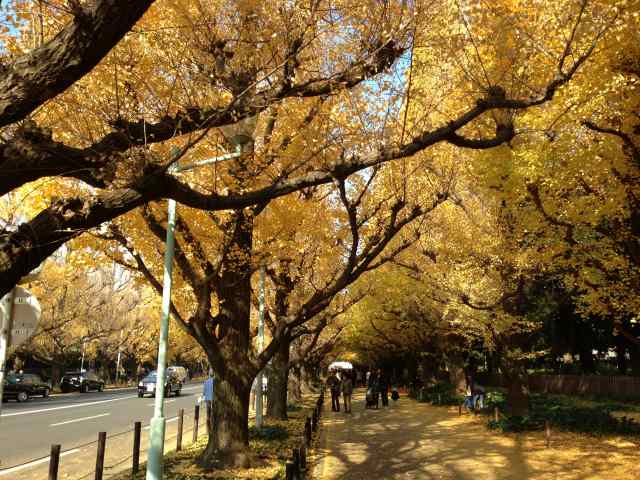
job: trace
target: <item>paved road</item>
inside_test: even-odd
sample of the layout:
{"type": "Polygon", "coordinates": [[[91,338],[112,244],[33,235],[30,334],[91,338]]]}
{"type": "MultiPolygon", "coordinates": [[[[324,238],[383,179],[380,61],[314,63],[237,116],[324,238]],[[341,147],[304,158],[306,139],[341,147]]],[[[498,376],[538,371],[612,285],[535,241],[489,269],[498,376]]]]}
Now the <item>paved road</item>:
{"type": "MultiPolygon", "coordinates": [[[[53,395],[47,399],[35,398],[26,403],[4,402],[0,424],[0,480],[16,478],[26,478],[29,470],[41,468],[46,461],[25,467],[20,465],[48,455],[52,444],[61,444],[64,458],[61,463],[71,464],[72,457],[86,455],[94,462],[95,456],[91,457],[82,446],[96,441],[98,431],[106,431],[108,435],[107,446],[114,450],[121,444],[130,444],[131,434],[115,435],[131,430],[135,421],[141,421],[144,429],[152,416],[154,398],[146,397],[139,399],[135,388],[100,392],[53,395]]],[[[174,425],[179,409],[185,409],[185,414],[192,414],[198,397],[202,390],[202,382],[185,384],[180,397],[171,397],[165,400],[165,418],[174,425]]],[[[190,427],[193,421],[191,416],[191,424],[185,419],[185,428],[190,427]]],[[[125,451],[130,455],[130,448],[125,451]]]]}

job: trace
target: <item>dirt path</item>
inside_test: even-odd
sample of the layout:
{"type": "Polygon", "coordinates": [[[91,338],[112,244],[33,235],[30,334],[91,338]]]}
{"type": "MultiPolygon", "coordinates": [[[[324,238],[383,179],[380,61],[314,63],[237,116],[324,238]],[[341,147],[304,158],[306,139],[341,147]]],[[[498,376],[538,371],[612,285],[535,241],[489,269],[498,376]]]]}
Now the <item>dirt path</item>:
{"type": "Polygon", "coordinates": [[[597,479],[628,480],[640,478],[640,462],[637,462],[638,442],[615,438],[601,439],[564,433],[554,432],[550,448],[546,448],[543,434],[507,435],[493,433],[487,430],[483,419],[468,415],[458,416],[457,408],[437,407],[419,403],[404,397],[386,409],[364,410],[364,391],[358,391],[354,397],[353,414],[335,413],[325,409],[317,463],[314,469],[314,479],[329,480],[444,479],[464,479],[483,480],[492,479],[578,480],[597,479]]]}

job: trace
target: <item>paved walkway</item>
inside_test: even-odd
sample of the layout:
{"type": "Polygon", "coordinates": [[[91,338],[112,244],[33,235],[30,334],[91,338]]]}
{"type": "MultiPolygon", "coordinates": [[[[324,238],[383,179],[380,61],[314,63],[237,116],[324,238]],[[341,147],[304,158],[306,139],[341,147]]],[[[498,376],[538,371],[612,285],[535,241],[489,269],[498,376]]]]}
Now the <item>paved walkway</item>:
{"type": "Polygon", "coordinates": [[[458,416],[457,408],[437,407],[419,403],[405,397],[378,411],[364,409],[364,391],[358,391],[354,397],[352,415],[331,412],[329,403],[323,417],[323,428],[314,475],[315,480],[448,479],[490,480],[497,479],[574,480],[600,479],[623,480],[640,478],[640,466],[637,461],[638,442],[622,439],[600,439],[564,433],[553,433],[551,448],[546,448],[542,434],[510,435],[497,434],[487,430],[483,418],[475,418],[471,415],[458,416]]]}

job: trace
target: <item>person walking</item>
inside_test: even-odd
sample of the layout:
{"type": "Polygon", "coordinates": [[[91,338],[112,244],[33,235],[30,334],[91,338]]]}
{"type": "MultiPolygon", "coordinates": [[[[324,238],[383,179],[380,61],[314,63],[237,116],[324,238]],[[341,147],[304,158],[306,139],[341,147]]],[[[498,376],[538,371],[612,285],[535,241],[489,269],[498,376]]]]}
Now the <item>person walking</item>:
{"type": "Polygon", "coordinates": [[[203,398],[205,402],[206,410],[206,418],[207,432],[210,433],[213,429],[212,408],[213,404],[214,392],[215,381],[213,371],[209,369],[209,377],[205,381],[203,387],[203,398]]]}
{"type": "Polygon", "coordinates": [[[378,378],[375,372],[371,372],[367,380],[367,389],[365,405],[366,408],[372,408],[375,404],[376,410],[378,407],[379,397],[378,378]]]}
{"type": "Polygon", "coordinates": [[[389,405],[388,398],[388,381],[386,376],[380,368],[378,371],[378,390],[381,396],[382,401],[382,405],[385,407],[389,405]]]}
{"type": "Polygon", "coordinates": [[[341,387],[341,383],[339,378],[336,372],[334,370],[327,380],[327,383],[330,389],[332,401],[332,411],[336,412],[340,412],[340,401],[339,399],[341,387]]]}
{"type": "Polygon", "coordinates": [[[471,393],[473,397],[472,401],[472,405],[474,409],[478,409],[482,410],[484,408],[484,404],[485,388],[478,383],[474,381],[472,384],[471,393]]]}
{"type": "Polygon", "coordinates": [[[351,413],[351,401],[353,390],[353,380],[351,375],[348,371],[343,374],[343,379],[341,383],[341,388],[343,396],[344,407],[345,413],[351,413]]]}
{"type": "Polygon", "coordinates": [[[468,411],[472,411],[473,409],[473,397],[472,392],[471,383],[467,383],[466,390],[465,388],[465,393],[463,407],[467,409],[468,411]]]}

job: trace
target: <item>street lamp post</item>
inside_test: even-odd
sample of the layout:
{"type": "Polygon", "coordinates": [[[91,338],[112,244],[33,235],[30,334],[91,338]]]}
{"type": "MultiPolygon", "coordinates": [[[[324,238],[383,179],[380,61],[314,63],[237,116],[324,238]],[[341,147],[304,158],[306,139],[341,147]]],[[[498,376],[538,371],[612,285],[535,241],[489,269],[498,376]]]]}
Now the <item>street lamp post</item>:
{"type": "Polygon", "coordinates": [[[84,338],[82,339],[81,350],[81,357],[80,374],[81,379],[84,368],[85,350],[86,338],[84,338]]]}
{"type": "MultiPolygon", "coordinates": [[[[172,199],[168,199],[168,220],[165,249],[163,286],[160,335],[158,353],[157,378],[155,392],[154,415],[150,423],[150,443],[146,476],[146,480],[161,480],[163,475],[163,456],[166,421],[164,417],[164,391],[166,372],[166,358],[168,343],[169,320],[170,314],[173,259],[174,255],[176,211],[176,202],[172,199]]],[[[231,159],[240,157],[243,152],[242,145],[248,142],[250,138],[245,136],[239,136],[232,140],[236,145],[235,152],[197,162],[182,165],[174,164],[169,171],[175,173],[185,171],[231,159]]]]}
{"type": "MultiPolygon", "coordinates": [[[[265,268],[264,265],[260,267],[259,274],[259,300],[258,323],[258,353],[262,352],[264,345],[264,322],[265,300],[265,268]]],[[[255,422],[257,428],[261,428],[263,424],[263,378],[264,374],[262,370],[258,373],[257,380],[256,405],[256,418],[255,422]]]]}
{"type": "Polygon", "coordinates": [[[123,334],[124,330],[120,330],[120,341],[118,346],[118,350],[116,368],[116,384],[120,383],[119,382],[120,366],[121,361],[122,341],[123,334]]]}

